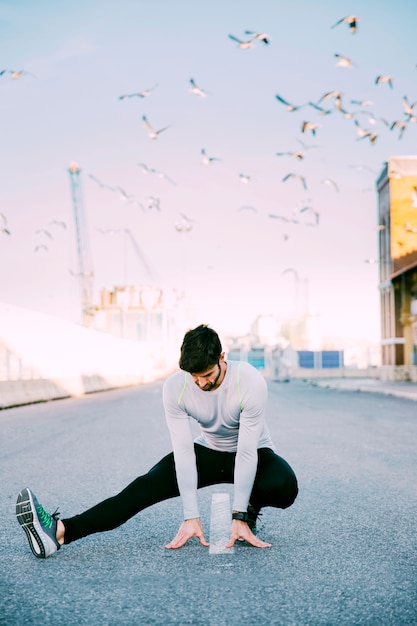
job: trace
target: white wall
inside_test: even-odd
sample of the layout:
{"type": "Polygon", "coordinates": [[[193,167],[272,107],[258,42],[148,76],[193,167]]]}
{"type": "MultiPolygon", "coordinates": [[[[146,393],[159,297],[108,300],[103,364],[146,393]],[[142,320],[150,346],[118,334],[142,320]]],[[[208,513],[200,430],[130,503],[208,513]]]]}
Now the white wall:
{"type": "Polygon", "coordinates": [[[177,367],[179,347],[153,342],[134,342],[118,338],[43,314],[0,302],[0,408],[32,402],[79,395],[90,392],[148,382],[161,378],[177,367]]]}

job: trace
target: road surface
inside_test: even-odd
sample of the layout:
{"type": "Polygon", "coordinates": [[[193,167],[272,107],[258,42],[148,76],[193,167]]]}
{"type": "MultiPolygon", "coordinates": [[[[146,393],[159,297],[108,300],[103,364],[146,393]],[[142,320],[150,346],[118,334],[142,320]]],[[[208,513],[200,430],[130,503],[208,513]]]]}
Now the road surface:
{"type": "MultiPolygon", "coordinates": [[[[50,513],[58,506],[62,516],[70,516],[119,491],[136,476],[145,472],[171,448],[163,414],[160,382],[78,398],[25,406],[0,412],[1,458],[0,626],[165,625],[223,626],[274,625],[293,626],[338,625],[396,626],[417,624],[416,520],[417,506],[417,412],[415,402],[403,399],[320,388],[301,381],[286,383],[269,382],[268,423],[278,451],[295,468],[301,493],[293,506],[286,510],[264,509],[259,536],[274,547],[261,551],[240,542],[232,554],[211,554],[194,540],[178,551],[168,551],[163,546],[174,536],[181,521],[182,510],[179,497],[147,509],[114,531],[88,537],[65,547],[46,561],[34,558],[14,515],[15,498],[21,487],[30,486],[50,513]]],[[[202,521],[209,539],[212,494],[233,492],[231,486],[221,485],[200,491],[202,521]]]]}

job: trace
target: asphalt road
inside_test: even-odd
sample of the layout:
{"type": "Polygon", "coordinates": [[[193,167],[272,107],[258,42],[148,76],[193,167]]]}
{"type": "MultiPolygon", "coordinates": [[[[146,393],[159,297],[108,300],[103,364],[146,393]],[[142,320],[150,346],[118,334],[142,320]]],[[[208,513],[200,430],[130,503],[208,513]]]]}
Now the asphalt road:
{"type": "MultiPolygon", "coordinates": [[[[147,471],[170,447],[161,401],[161,383],[0,411],[1,530],[0,557],[0,622],[1,626],[162,625],[229,626],[262,625],[355,625],[396,626],[417,624],[416,520],[417,516],[417,403],[404,399],[319,388],[297,380],[290,383],[270,383],[268,421],[278,452],[288,460],[298,475],[300,494],[293,507],[284,511],[265,508],[259,535],[274,546],[262,551],[240,543],[232,554],[211,555],[194,540],[178,551],[168,551],[163,546],[174,536],[181,520],[182,507],[178,498],[153,506],[114,531],[88,537],[66,547],[45,561],[33,557],[14,515],[16,494],[23,486],[30,486],[50,513],[58,506],[62,516],[70,516],[119,491],[136,476],[147,471]]],[[[231,491],[231,486],[221,485],[200,491],[203,524],[209,536],[211,494],[231,491]]]]}

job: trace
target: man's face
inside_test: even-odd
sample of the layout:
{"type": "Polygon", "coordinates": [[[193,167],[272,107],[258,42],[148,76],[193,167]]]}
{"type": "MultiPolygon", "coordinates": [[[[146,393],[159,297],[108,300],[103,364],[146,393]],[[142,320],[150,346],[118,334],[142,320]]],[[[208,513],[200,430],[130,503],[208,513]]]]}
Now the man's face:
{"type": "Polygon", "coordinates": [[[218,382],[222,371],[221,367],[220,362],[203,372],[198,374],[191,374],[192,377],[196,385],[197,385],[204,391],[210,391],[216,388],[218,382]]]}

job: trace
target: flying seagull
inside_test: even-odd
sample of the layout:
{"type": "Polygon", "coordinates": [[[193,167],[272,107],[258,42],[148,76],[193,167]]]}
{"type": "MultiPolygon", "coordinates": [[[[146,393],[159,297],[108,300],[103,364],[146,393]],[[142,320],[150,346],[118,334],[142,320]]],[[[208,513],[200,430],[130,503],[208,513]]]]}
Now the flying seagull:
{"type": "Polygon", "coordinates": [[[323,100],[330,98],[334,98],[337,100],[341,100],[341,98],[343,94],[339,91],[331,91],[323,94],[320,98],[318,102],[320,102],[323,100]]]}
{"type": "Polygon", "coordinates": [[[164,127],[158,130],[159,131],[154,131],[150,124],[149,123],[146,116],[144,115],[143,114],[142,119],[143,123],[147,131],[148,135],[149,138],[153,139],[157,139],[162,132],[169,128],[169,126],[164,127]]]}
{"type": "Polygon", "coordinates": [[[0,217],[1,217],[3,222],[3,226],[1,227],[0,228],[0,234],[11,235],[10,229],[6,228],[7,224],[7,220],[6,216],[2,213],[0,213],[0,217]]]}
{"type": "Polygon", "coordinates": [[[14,71],[16,70],[4,70],[0,73],[3,74],[6,72],[10,74],[12,79],[15,80],[27,75],[31,75],[30,73],[24,70],[14,71]]]}
{"type": "Polygon", "coordinates": [[[312,123],[314,122],[304,121],[302,124],[301,128],[301,132],[304,133],[308,130],[310,130],[313,135],[314,136],[315,136],[317,128],[319,127],[318,124],[312,123]]]}
{"type": "Polygon", "coordinates": [[[189,81],[191,87],[189,90],[189,92],[197,96],[202,98],[206,98],[207,96],[206,92],[197,85],[193,78],[192,77],[189,81]]]}
{"type": "Polygon", "coordinates": [[[244,34],[252,36],[253,38],[263,42],[267,46],[270,42],[270,36],[265,33],[256,32],[252,31],[246,30],[244,34]]]}
{"type": "Polygon", "coordinates": [[[209,165],[216,161],[220,161],[222,160],[218,158],[213,156],[208,156],[204,148],[201,151],[202,159],[202,163],[205,165],[209,165]]]}
{"type": "Polygon", "coordinates": [[[35,231],[36,234],[42,234],[42,233],[46,236],[51,239],[53,239],[53,237],[51,233],[47,230],[43,228],[42,228],[35,231]]]}
{"type": "Polygon", "coordinates": [[[242,49],[248,49],[252,47],[253,47],[255,39],[248,40],[244,41],[239,39],[233,35],[229,34],[229,38],[234,41],[238,43],[238,47],[242,49]]]}
{"type": "Polygon", "coordinates": [[[112,187],[101,182],[98,178],[91,174],[88,174],[89,178],[93,180],[96,184],[98,184],[100,188],[108,189],[108,190],[112,191],[116,191],[118,190],[114,187],[112,187]]]}
{"type": "Polygon", "coordinates": [[[407,128],[407,126],[406,122],[400,121],[395,121],[391,124],[390,129],[391,130],[393,130],[395,128],[399,128],[400,130],[399,134],[398,135],[398,139],[401,139],[404,133],[407,128]]]}
{"type": "Polygon", "coordinates": [[[381,83],[387,83],[390,87],[392,90],[393,86],[392,77],[387,75],[380,75],[375,78],[375,84],[377,85],[381,83]]]}
{"type": "Polygon", "coordinates": [[[318,104],[324,100],[326,99],[333,98],[334,100],[334,105],[337,110],[341,112],[345,115],[346,113],[342,106],[342,93],[338,91],[331,91],[323,94],[318,101],[318,104]]]}
{"type": "Polygon", "coordinates": [[[403,98],[403,104],[405,111],[405,113],[409,118],[414,116],[415,111],[414,110],[417,104],[415,101],[412,105],[409,101],[405,95],[403,98]]]}
{"type": "Polygon", "coordinates": [[[301,160],[304,158],[304,154],[302,152],[296,151],[289,151],[285,152],[282,152],[276,153],[276,156],[290,156],[296,158],[297,160],[301,160]]]}
{"type": "Polygon", "coordinates": [[[148,209],[150,210],[155,209],[159,211],[161,210],[160,203],[160,198],[158,198],[154,196],[149,196],[148,199],[148,209]]]}
{"type": "Polygon", "coordinates": [[[299,210],[300,213],[305,212],[312,212],[315,217],[315,221],[313,224],[309,223],[305,224],[308,226],[319,226],[320,216],[319,212],[312,207],[310,206],[305,206],[299,210]]]}
{"type": "Polygon", "coordinates": [[[65,222],[63,221],[56,220],[52,220],[52,221],[48,223],[51,225],[55,225],[59,226],[64,229],[67,229],[67,226],[65,222]]]}
{"type": "Polygon", "coordinates": [[[305,177],[295,173],[288,173],[282,180],[282,182],[285,182],[291,178],[298,178],[302,184],[304,189],[307,190],[307,185],[305,177]]]}
{"type": "Polygon", "coordinates": [[[361,140],[367,138],[370,140],[371,144],[375,144],[376,140],[377,140],[378,136],[376,133],[369,131],[367,131],[366,133],[357,138],[357,140],[361,140]]]}
{"type": "Polygon", "coordinates": [[[289,218],[286,216],[275,214],[271,214],[272,213],[268,214],[268,216],[269,218],[276,219],[283,221],[286,223],[292,223],[297,224],[300,222],[299,221],[292,218],[289,218]]]}
{"type": "Polygon", "coordinates": [[[366,100],[352,100],[350,101],[351,103],[352,104],[364,107],[368,106],[372,106],[374,103],[373,101],[364,99],[366,100]]]}
{"type": "Polygon", "coordinates": [[[354,120],[354,123],[357,128],[357,136],[358,134],[357,140],[360,140],[365,138],[369,138],[371,143],[375,143],[377,138],[377,134],[373,132],[369,131],[361,126],[357,120],[354,120]]]}
{"type": "Polygon", "coordinates": [[[118,97],[119,100],[122,100],[134,97],[143,98],[144,98],[150,95],[151,91],[153,91],[158,85],[159,84],[155,84],[154,86],[148,89],[142,91],[129,94],[125,94],[118,97]]]}
{"type": "Polygon", "coordinates": [[[355,118],[354,123],[357,128],[357,135],[360,139],[361,138],[365,137],[368,132],[368,131],[361,126],[359,122],[358,122],[355,118]]]}
{"type": "Polygon", "coordinates": [[[337,67],[344,67],[349,68],[353,66],[354,65],[352,61],[348,57],[338,54],[334,54],[334,57],[338,60],[336,64],[337,67]]]}
{"type": "Polygon", "coordinates": [[[296,111],[306,105],[295,105],[289,102],[280,96],[276,94],[275,97],[278,101],[286,106],[287,110],[291,112],[296,111]]]}
{"type": "Polygon", "coordinates": [[[354,34],[355,34],[357,30],[358,20],[359,22],[360,18],[356,16],[347,16],[339,20],[331,27],[332,29],[339,25],[340,24],[345,23],[349,28],[353,35],[354,34]]]}
{"type": "Polygon", "coordinates": [[[327,115],[332,113],[332,110],[326,109],[313,102],[309,101],[311,102],[308,102],[308,105],[312,107],[321,115],[327,115]]]}
{"type": "Polygon", "coordinates": [[[166,180],[175,186],[176,186],[176,182],[169,177],[168,175],[163,172],[150,167],[144,163],[138,163],[138,166],[142,169],[142,173],[145,174],[153,174],[157,176],[166,180]]]}
{"type": "Polygon", "coordinates": [[[120,199],[124,201],[128,202],[132,200],[134,196],[128,194],[122,187],[118,186],[117,189],[120,193],[120,199]]]}
{"type": "Polygon", "coordinates": [[[321,181],[322,183],[332,187],[336,192],[339,192],[339,188],[336,182],[331,179],[327,178],[321,181]]]}

